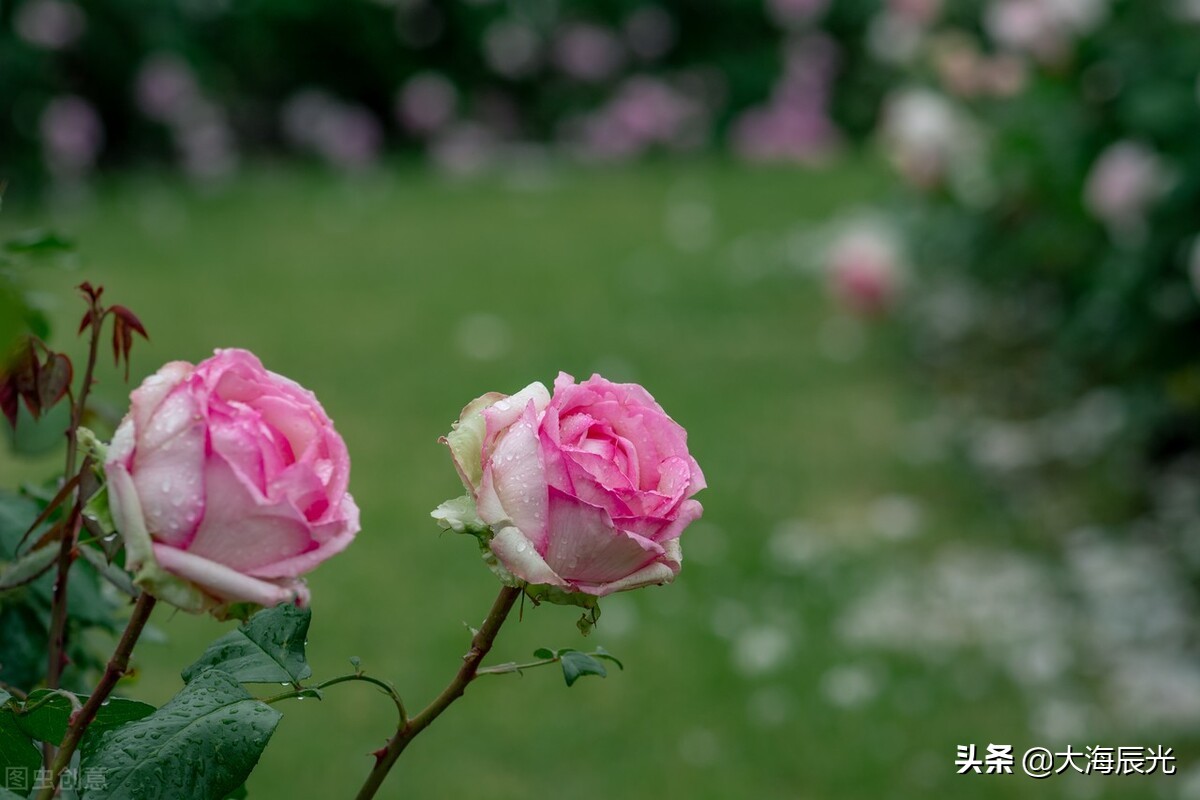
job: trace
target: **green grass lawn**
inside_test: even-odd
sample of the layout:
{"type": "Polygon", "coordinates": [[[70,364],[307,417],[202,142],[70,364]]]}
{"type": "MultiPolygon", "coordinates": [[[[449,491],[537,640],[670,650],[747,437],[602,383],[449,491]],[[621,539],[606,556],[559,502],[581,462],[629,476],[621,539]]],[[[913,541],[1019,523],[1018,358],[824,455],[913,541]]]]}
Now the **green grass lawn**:
{"type": "MultiPolygon", "coordinates": [[[[152,337],[134,351],[134,381],[171,359],[200,360],[215,347],[242,346],[316,392],[348,442],[364,529],[354,545],[311,575],[314,614],[309,653],[318,679],[346,672],[356,655],[369,673],[395,681],[411,709],[420,707],[446,683],[497,589],[470,540],[439,532],[427,512],[462,489],[439,438],[466,402],[489,389],[510,392],[560,371],[642,382],[690,433],[690,445],[708,477],[704,519],[684,535],[685,568],[675,584],[610,598],[591,641],[580,640],[572,608],[529,607],[502,632],[492,660],[524,659],[537,647],[602,645],[623,659],[626,670],[568,688],[551,669],[481,680],[405,754],[381,795],[394,798],[688,798],[1171,797],[1155,779],[1034,781],[1020,776],[955,776],[956,744],[1045,744],[1030,733],[1028,697],[997,664],[970,648],[904,654],[862,645],[844,634],[847,607],[897,572],[916,575],[955,542],[1006,548],[1018,534],[953,458],[924,465],[906,456],[913,423],[928,418],[932,402],[887,324],[864,331],[832,309],[821,281],[803,267],[817,245],[804,226],[876,200],[887,184],[875,165],[852,163],[822,172],[700,162],[603,171],[544,170],[458,182],[406,167],[353,180],[304,171],[257,171],[218,191],[199,191],[162,178],[126,178],[103,186],[89,202],[59,212],[0,216],[0,234],[52,220],[80,242],[83,269],[39,278],[56,303],[61,345],[79,312],[68,287],[87,278],[139,313],[152,337]]],[[[394,725],[391,703],[366,685],[329,689],[324,701],[293,702],[249,786],[252,798],[350,798],[394,725]]],[[[161,638],[141,644],[128,694],[161,704],[180,687],[178,672],[228,626],[161,608],[152,621],[161,638]]],[[[52,462],[17,463],[0,454],[0,480],[45,475],[52,462]]],[[[106,367],[99,394],[119,406],[126,390],[106,367]]]]}

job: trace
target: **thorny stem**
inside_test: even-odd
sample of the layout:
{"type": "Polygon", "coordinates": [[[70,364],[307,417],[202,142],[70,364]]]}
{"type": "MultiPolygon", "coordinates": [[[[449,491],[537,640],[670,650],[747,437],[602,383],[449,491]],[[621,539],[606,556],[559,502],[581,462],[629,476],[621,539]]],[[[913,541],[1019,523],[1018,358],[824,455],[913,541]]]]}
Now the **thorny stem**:
{"type": "Polygon", "coordinates": [[[66,770],[86,731],[120,679],[127,671],[131,653],[150,616],[156,602],[156,598],[143,591],[136,602],[125,630],[99,682],[82,709],[72,714],[70,723],[63,741],[50,767],[50,781],[38,796],[38,800],[52,800],[62,773],[66,770]]]}
{"type": "Polygon", "coordinates": [[[462,665],[454,678],[447,686],[427,707],[406,723],[402,723],[384,748],[376,754],[377,762],[357,795],[357,800],[372,800],[394,764],[409,743],[465,692],[467,685],[479,674],[480,664],[490,650],[501,627],[523,590],[507,586],[502,588],[482,625],[472,638],[470,649],[464,656],[462,665]]]}
{"type": "MultiPolygon", "coordinates": [[[[81,521],[81,509],[84,499],[81,495],[81,490],[77,488],[72,518],[64,530],[57,562],[57,579],[55,585],[52,606],[48,648],[47,686],[52,689],[59,688],[63,669],[66,663],[65,642],[69,570],[74,558],[74,550],[81,521]]],[[[67,433],[67,449],[64,476],[68,480],[76,474],[78,450],[77,431],[82,422],[97,360],[103,318],[96,299],[90,298],[92,318],[88,358],[78,398],[72,404],[70,427],[67,433]]],[[[49,748],[45,754],[49,761],[49,748]]]]}

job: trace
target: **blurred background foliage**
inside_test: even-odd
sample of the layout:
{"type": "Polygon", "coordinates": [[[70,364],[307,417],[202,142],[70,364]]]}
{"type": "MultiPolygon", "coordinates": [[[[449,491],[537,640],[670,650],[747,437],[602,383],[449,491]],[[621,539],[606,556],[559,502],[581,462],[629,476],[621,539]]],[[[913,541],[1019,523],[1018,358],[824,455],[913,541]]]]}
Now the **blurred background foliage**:
{"type": "MultiPolygon", "coordinates": [[[[607,599],[596,641],[622,657],[629,670],[567,691],[548,674],[482,684],[419,744],[388,786],[392,797],[473,793],[505,799],[553,788],[579,797],[1200,797],[1200,451],[1200,6],[1193,0],[804,0],[584,3],[529,0],[453,2],[28,0],[0,3],[0,178],[9,181],[0,233],[12,240],[0,265],[0,334],[73,330],[69,285],[87,277],[139,312],[153,339],[134,356],[134,380],[171,358],[201,359],[215,346],[244,345],[318,393],[350,444],[365,531],[351,551],[317,571],[311,653],[319,677],[341,671],[353,655],[419,703],[443,682],[494,589],[465,541],[437,534],[425,513],[457,489],[436,439],[468,399],[567,371],[641,381],[686,428],[709,478],[705,517],[682,540],[688,564],[676,585],[607,599]],[[1175,746],[1181,775],[1152,778],[954,776],[956,744],[1175,746]],[[55,268],[29,262],[39,246],[66,241],[28,229],[54,223],[82,248],[55,268]]],[[[250,786],[252,796],[337,796],[389,727],[387,702],[353,691],[293,707],[250,786]]],[[[165,641],[143,645],[136,694],[160,703],[178,687],[173,673],[214,637],[215,623],[181,616],[156,618],[165,641]]],[[[569,612],[539,608],[501,636],[500,658],[576,643],[569,612]]],[[[0,479],[41,482],[56,465],[54,425],[21,431],[0,461],[0,479]]],[[[113,372],[100,388],[96,425],[120,415],[126,392],[113,372]]]]}

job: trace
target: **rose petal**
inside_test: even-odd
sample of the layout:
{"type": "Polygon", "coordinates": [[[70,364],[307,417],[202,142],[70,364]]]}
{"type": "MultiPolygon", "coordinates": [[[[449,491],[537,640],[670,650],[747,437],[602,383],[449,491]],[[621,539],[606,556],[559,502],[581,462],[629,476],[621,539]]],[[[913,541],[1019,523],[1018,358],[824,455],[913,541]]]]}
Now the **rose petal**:
{"type": "Polygon", "coordinates": [[[492,455],[497,439],[504,430],[521,418],[528,403],[533,402],[539,419],[550,402],[550,396],[544,385],[535,381],[510,397],[499,400],[483,411],[486,427],[482,450],[483,460],[485,464],[492,455]]]}
{"type": "Polygon", "coordinates": [[[155,558],[161,568],[199,587],[212,596],[225,602],[248,602],[270,607],[281,603],[295,601],[302,605],[308,604],[309,596],[306,586],[301,581],[288,581],[283,584],[253,578],[217,562],[155,542],[153,548],[155,558]]]}
{"type": "Polygon", "coordinates": [[[477,505],[480,518],[495,528],[513,524],[540,550],[544,550],[546,532],[547,505],[545,472],[538,434],[538,411],[532,398],[519,419],[508,426],[506,433],[501,437],[484,469],[477,496],[477,505]]]}
{"type": "Polygon", "coordinates": [[[636,534],[618,530],[605,510],[553,489],[549,493],[550,528],[552,533],[545,556],[547,562],[555,572],[573,583],[603,584],[619,580],[634,573],[665,552],[661,546],[636,534]]]}
{"type": "Polygon", "coordinates": [[[539,437],[547,484],[569,494],[574,494],[573,483],[568,471],[568,464],[560,445],[557,410],[550,406],[545,412],[539,430],[539,437]]]}
{"type": "Polygon", "coordinates": [[[193,366],[187,362],[175,361],[166,364],[155,373],[145,378],[139,387],[130,394],[131,407],[127,419],[132,419],[139,437],[142,431],[147,429],[151,416],[157,409],[160,404],[172,390],[192,374],[193,366]]]}
{"type": "Polygon", "coordinates": [[[450,432],[440,440],[449,446],[456,469],[467,490],[474,494],[482,477],[482,457],[483,441],[486,431],[486,422],[482,411],[505,396],[499,393],[492,392],[475,399],[462,410],[458,421],[453,424],[450,432]]]}
{"type": "Polygon", "coordinates": [[[126,567],[131,572],[137,572],[141,565],[153,557],[151,547],[152,543],[150,535],[146,528],[137,490],[132,477],[122,463],[110,461],[105,466],[110,507],[116,529],[120,532],[126,550],[126,567]]]}
{"type": "Polygon", "coordinates": [[[671,517],[640,516],[636,517],[614,517],[614,523],[618,528],[632,532],[657,542],[661,543],[678,538],[684,529],[702,515],[703,507],[698,501],[687,499],[682,501],[671,517]]]}
{"type": "Polygon", "coordinates": [[[542,584],[556,586],[566,586],[566,582],[552,570],[533,545],[516,527],[507,526],[497,531],[489,543],[491,551],[505,568],[516,577],[531,584],[542,584]]]}
{"type": "Polygon", "coordinates": [[[347,493],[343,498],[338,510],[339,516],[337,520],[314,527],[311,532],[313,539],[318,543],[318,547],[295,556],[278,561],[259,567],[246,570],[249,575],[265,578],[295,578],[308,572],[324,561],[343,550],[353,541],[360,529],[360,512],[352,497],[347,493]]]}
{"type": "Polygon", "coordinates": [[[681,569],[682,557],[677,538],[664,543],[664,553],[659,559],[628,576],[616,581],[600,584],[578,583],[577,590],[600,597],[620,591],[625,591],[651,585],[660,585],[671,582],[681,569]]]}
{"type": "Polygon", "coordinates": [[[205,512],[205,495],[201,480],[206,448],[206,429],[203,416],[192,397],[182,388],[171,393],[161,401],[145,429],[137,432],[138,443],[133,453],[131,472],[138,491],[146,527],[155,538],[173,546],[184,546],[200,523],[205,512]]]}
{"type": "Polygon", "coordinates": [[[107,452],[107,463],[118,463],[127,468],[131,467],[132,459],[136,446],[136,426],[133,418],[130,413],[122,421],[114,433],[107,452]]]}
{"type": "Polygon", "coordinates": [[[301,515],[287,502],[269,504],[237,474],[223,458],[217,456],[210,459],[205,468],[205,486],[211,500],[203,521],[186,549],[190,553],[238,570],[249,571],[261,569],[317,548],[309,533],[309,526],[301,515]]]}
{"type": "Polygon", "coordinates": [[[588,410],[590,414],[609,423],[617,434],[630,442],[636,452],[639,467],[640,489],[656,489],[660,478],[659,465],[666,459],[676,456],[682,457],[687,456],[686,431],[661,411],[644,407],[628,408],[613,400],[605,400],[589,406],[588,410]]]}
{"type": "Polygon", "coordinates": [[[594,474],[579,464],[576,458],[578,454],[564,451],[564,462],[573,490],[565,491],[566,494],[576,497],[589,504],[603,508],[612,516],[628,516],[641,513],[640,504],[636,509],[630,504],[639,501],[640,494],[633,490],[608,487],[598,480],[594,474]]]}

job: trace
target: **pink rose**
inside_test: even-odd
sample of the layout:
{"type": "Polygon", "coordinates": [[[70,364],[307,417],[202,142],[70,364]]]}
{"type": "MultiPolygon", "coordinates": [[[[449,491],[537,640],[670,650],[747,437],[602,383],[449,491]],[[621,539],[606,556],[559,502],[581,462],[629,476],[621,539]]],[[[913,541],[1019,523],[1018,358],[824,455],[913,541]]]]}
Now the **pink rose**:
{"type": "Polygon", "coordinates": [[[690,498],[706,486],[700,467],[688,452],[686,431],[669,417],[644,388],[635,384],[614,384],[597,375],[577,386],[572,377],[560,372],[552,399],[542,383],[533,383],[515,395],[487,394],[468,405],[446,439],[469,496],[446,504],[433,514],[448,528],[490,531],[489,548],[500,567],[518,581],[596,596],[671,581],[680,569],[682,557],[678,539],[683,530],[703,513],[700,503],[690,498]]]}
{"type": "Polygon", "coordinates": [[[266,370],[251,352],[228,348],[195,366],[184,362],[169,362],[131,394],[131,409],[114,435],[105,464],[111,510],[127,547],[127,566],[136,576],[137,582],[157,597],[194,612],[228,603],[248,602],[269,606],[292,600],[306,604],[309,594],[300,576],[347,546],[359,530],[359,511],[347,489],[350,462],[345,445],[314,395],[289,379],[266,370]]]}

